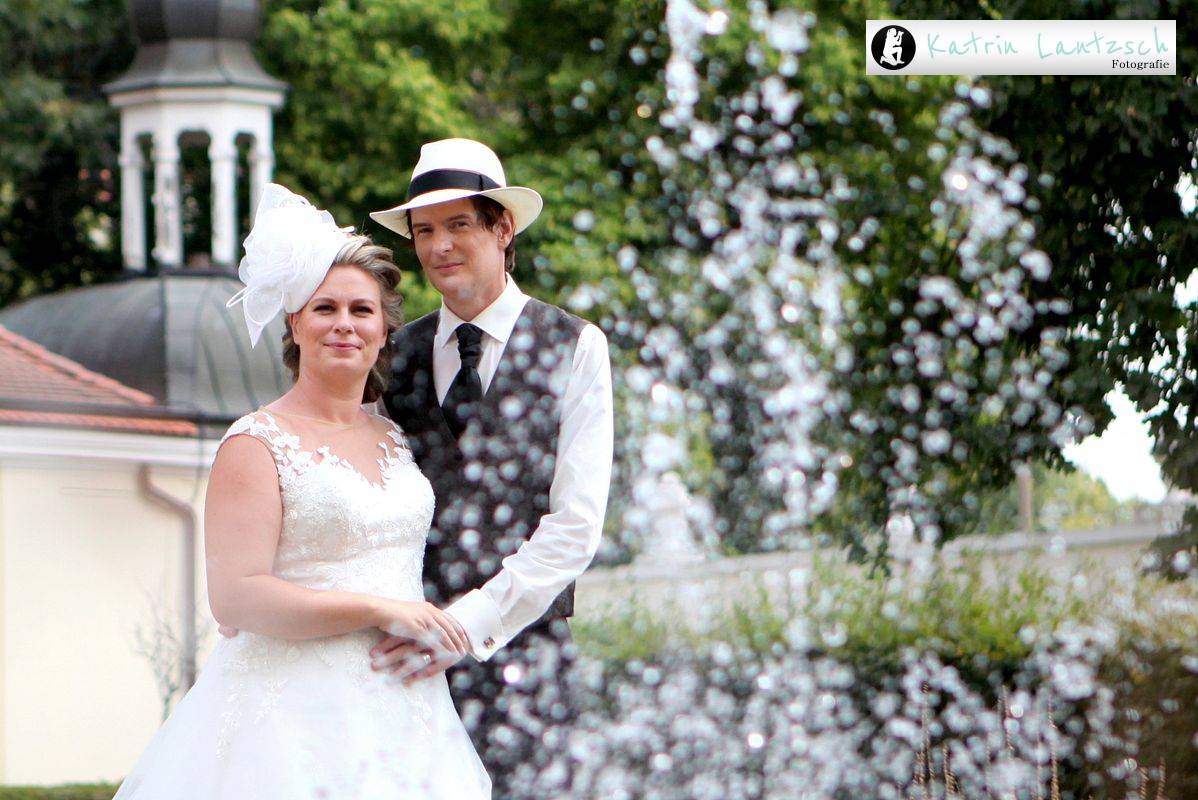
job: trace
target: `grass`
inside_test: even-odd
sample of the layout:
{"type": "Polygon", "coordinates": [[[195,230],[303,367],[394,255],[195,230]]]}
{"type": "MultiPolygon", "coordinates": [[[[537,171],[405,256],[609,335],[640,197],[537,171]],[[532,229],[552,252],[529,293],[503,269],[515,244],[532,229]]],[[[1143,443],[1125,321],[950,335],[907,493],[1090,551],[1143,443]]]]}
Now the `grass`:
{"type": "Polygon", "coordinates": [[[111,800],[118,787],[113,784],[70,784],[58,786],[0,786],[0,800],[111,800]]]}

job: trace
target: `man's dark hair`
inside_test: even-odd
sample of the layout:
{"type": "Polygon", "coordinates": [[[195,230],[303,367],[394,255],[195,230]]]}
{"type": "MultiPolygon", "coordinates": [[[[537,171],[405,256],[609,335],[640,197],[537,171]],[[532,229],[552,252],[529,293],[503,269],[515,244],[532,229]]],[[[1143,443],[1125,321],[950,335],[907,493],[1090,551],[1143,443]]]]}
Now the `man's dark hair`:
{"type": "MultiPolygon", "coordinates": [[[[478,215],[480,223],[488,230],[492,231],[496,230],[502,221],[505,208],[502,204],[488,197],[475,195],[470,198],[478,215]]],[[[505,269],[509,274],[513,271],[515,264],[515,233],[513,229],[513,235],[505,249],[505,269]]],[[[409,241],[414,249],[415,243],[412,228],[411,210],[405,211],[409,233],[409,241]]]]}
{"type": "MultiPolygon", "coordinates": [[[[480,220],[484,227],[493,231],[497,229],[502,221],[505,209],[503,205],[489,197],[476,195],[471,198],[480,220]]],[[[515,232],[513,228],[513,235],[505,250],[505,269],[509,274],[513,271],[515,264],[515,232]]]]}

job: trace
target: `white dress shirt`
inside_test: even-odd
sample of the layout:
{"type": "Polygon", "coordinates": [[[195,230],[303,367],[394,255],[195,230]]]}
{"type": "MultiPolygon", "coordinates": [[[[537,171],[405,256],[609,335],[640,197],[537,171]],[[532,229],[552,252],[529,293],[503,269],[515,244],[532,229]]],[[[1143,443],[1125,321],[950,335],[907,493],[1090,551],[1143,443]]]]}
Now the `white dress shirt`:
{"type": "MultiPolygon", "coordinates": [[[[546,612],[554,599],[588,567],[597,549],[606,510],[613,451],[613,409],[611,371],[606,338],[599,328],[588,323],[580,333],[562,402],[554,473],[549,494],[549,510],[530,537],[512,554],[503,559],[500,571],[482,586],[467,593],[445,609],[466,629],[474,657],[483,662],[546,612]]],[[[469,322],[483,331],[481,357],[477,368],[484,393],[488,390],[513,329],[528,299],[509,276],[501,296],[469,322]]],[[[442,403],[461,365],[455,329],[464,322],[442,303],[433,346],[433,378],[438,401],[442,403]]]]}

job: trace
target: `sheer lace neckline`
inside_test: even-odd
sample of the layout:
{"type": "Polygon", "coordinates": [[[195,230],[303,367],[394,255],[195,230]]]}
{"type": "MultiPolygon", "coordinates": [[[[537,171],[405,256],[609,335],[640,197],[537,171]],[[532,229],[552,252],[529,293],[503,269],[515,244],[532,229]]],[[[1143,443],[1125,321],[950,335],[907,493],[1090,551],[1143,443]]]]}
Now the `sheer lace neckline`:
{"type": "Polygon", "coordinates": [[[346,469],[369,487],[381,490],[385,489],[392,470],[398,460],[398,454],[406,448],[401,434],[391,420],[372,414],[367,415],[383,419],[390,428],[377,444],[383,453],[376,461],[378,468],[378,480],[373,480],[366,473],[347,458],[338,455],[326,444],[311,450],[302,446],[300,436],[296,433],[282,427],[276,415],[266,408],[259,408],[256,413],[261,414],[279,434],[287,439],[286,448],[294,453],[304,454],[309,458],[314,465],[327,464],[346,469]]]}

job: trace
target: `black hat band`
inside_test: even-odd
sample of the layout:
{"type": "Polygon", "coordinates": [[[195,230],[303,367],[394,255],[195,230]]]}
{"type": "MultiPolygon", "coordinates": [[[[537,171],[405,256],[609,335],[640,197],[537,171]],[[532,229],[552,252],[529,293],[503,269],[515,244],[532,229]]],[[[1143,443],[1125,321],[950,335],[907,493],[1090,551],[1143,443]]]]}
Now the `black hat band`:
{"type": "Polygon", "coordinates": [[[464,170],[440,169],[426,172],[412,179],[409,188],[407,197],[408,201],[418,196],[432,191],[450,189],[459,189],[473,191],[481,191],[502,188],[499,184],[487,176],[476,172],[464,170]]]}

